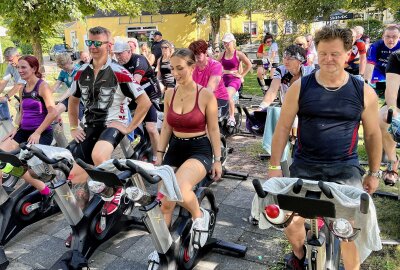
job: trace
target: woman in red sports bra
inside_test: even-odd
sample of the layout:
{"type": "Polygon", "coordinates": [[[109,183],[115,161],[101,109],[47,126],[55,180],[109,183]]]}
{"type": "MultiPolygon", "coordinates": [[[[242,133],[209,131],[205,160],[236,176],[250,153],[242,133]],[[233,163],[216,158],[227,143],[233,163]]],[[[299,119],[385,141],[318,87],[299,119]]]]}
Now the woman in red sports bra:
{"type": "MultiPolygon", "coordinates": [[[[214,180],[220,179],[222,172],[221,159],[220,136],[217,117],[218,113],[217,101],[212,91],[197,84],[193,81],[192,76],[195,66],[195,57],[192,51],[188,49],[182,49],[175,52],[170,59],[172,73],[176,81],[177,85],[175,89],[170,89],[165,92],[164,109],[165,118],[162,128],[157,160],[163,164],[177,168],[176,175],[183,197],[181,205],[190,212],[194,221],[192,227],[199,231],[208,231],[209,219],[209,212],[201,209],[192,188],[203,179],[210,170],[214,180]]],[[[176,202],[171,202],[163,198],[161,209],[169,226],[176,202]]],[[[194,239],[200,239],[193,243],[195,248],[203,247],[209,234],[205,232],[195,232],[194,239]]]]}

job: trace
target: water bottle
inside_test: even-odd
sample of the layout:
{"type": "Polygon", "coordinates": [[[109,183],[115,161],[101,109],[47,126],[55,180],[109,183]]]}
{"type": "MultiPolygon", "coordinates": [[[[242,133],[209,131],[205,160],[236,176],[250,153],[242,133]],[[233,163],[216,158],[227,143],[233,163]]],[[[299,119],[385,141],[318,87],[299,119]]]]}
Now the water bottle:
{"type": "Polygon", "coordinates": [[[144,205],[148,204],[151,200],[151,196],[146,192],[137,187],[133,186],[135,187],[128,187],[125,192],[127,197],[132,201],[133,201],[139,204],[144,205]]]}
{"type": "Polygon", "coordinates": [[[0,168],[2,172],[16,177],[21,177],[25,172],[25,168],[22,166],[16,167],[12,165],[9,163],[0,163],[0,168]]]}

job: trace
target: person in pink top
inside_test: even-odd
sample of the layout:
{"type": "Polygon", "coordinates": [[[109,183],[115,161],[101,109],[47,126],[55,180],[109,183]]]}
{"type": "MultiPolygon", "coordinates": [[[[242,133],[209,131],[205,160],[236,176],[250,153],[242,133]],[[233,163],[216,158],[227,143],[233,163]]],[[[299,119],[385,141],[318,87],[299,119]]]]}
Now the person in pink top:
{"type": "Polygon", "coordinates": [[[223,69],[221,63],[207,56],[207,52],[208,46],[205,40],[198,40],[193,42],[189,45],[189,49],[194,53],[196,61],[196,65],[193,74],[193,79],[196,83],[213,91],[218,103],[218,117],[223,116],[228,113],[229,105],[228,107],[229,99],[229,95],[222,79],[223,69]]]}
{"type": "Polygon", "coordinates": [[[222,39],[225,49],[225,51],[218,56],[217,61],[221,62],[223,69],[223,77],[224,84],[227,89],[229,96],[229,108],[230,116],[228,121],[228,125],[235,126],[235,120],[234,116],[235,106],[233,98],[236,93],[240,88],[246,74],[251,70],[252,66],[250,61],[245,54],[235,49],[235,36],[231,33],[226,33],[222,39]],[[243,69],[241,69],[241,63],[245,64],[244,65],[243,69]]]}

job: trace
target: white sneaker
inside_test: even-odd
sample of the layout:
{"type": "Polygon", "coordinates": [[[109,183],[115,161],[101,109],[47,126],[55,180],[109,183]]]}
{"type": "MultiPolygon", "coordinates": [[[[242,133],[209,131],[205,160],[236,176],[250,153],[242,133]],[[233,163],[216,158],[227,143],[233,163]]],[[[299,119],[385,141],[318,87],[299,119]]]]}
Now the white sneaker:
{"type": "Polygon", "coordinates": [[[196,218],[193,222],[191,233],[191,238],[194,248],[198,249],[204,246],[206,243],[208,239],[209,233],[209,229],[210,215],[208,211],[200,207],[200,209],[203,213],[203,217],[201,218],[196,218]]]}
{"type": "Polygon", "coordinates": [[[148,270],[155,270],[159,269],[159,265],[160,261],[159,256],[157,251],[156,250],[149,254],[148,259],[148,270]]]}
{"type": "Polygon", "coordinates": [[[233,127],[237,124],[236,123],[235,118],[229,118],[227,122],[227,125],[233,127]]]}

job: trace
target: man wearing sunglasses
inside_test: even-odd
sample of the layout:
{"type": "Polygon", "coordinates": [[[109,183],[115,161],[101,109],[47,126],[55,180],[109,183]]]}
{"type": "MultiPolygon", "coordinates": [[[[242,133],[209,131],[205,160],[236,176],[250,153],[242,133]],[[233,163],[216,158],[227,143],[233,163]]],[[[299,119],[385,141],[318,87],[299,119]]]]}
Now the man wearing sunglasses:
{"type": "MultiPolygon", "coordinates": [[[[70,148],[75,158],[80,158],[89,164],[98,165],[111,158],[112,152],[126,134],[131,133],[143,120],[151,104],[150,100],[143,89],[133,79],[130,73],[124,68],[111,60],[109,56],[111,48],[111,35],[108,29],[99,26],[89,29],[88,38],[85,42],[89,49],[92,59],[90,63],[82,66],[79,70],[71,87],[73,94],[70,98],[68,110],[71,130],[71,134],[75,142],[75,147],[71,143],[70,148]],[[82,121],[83,129],[78,123],[78,109],[80,100],[84,103],[85,109],[82,121]],[[135,100],[137,107],[133,119],[129,122],[130,112],[128,106],[131,100],[135,100]]],[[[123,190],[119,188],[108,197],[104,197],[105,202],[104,209],[108,215],[114,213],[118,208],[123,190]]],[[[88,177],[84,170],[75,164],[70,176],[73,183],[86,183],[88,177]]],[[[86,194],[80,190],[79,194],[86,194]]]]}
{"type": "MultiPolygon", "coordinates": [[[[134,53],[136,47],[130,46],[129,42],[119,40],[115,42],[113,50],[118,63],[127,69],[132,75],[135,81],[139,83],[145,91],[153,103],[158,103],[161,96],[161,90],[154,72],[147,60],[144,56],[134,53]]],[[[157,109],[152,104],[143,121],[146,123],[146,130],[148,131],[153,151],[153,158],[152,162],[156,163],[158,145],[159,139],[159,135],[156,124],[157,124],[157,109]]],[[[136,103],[133,102],[129,105],[130,109],[135,109],[136,103]]]]}
{"type": "Polygon", "coordinates": [[[18,93],[21,88],[25,85],[25,81],[21,79],[20,75],[16,67],[17,67],[18,61],[20,57],[19,53],[17,49],[13,47],[9,47],[5,49],[4,53],[5,59],[8,63],[4,76],[0,81],[0,93],[3,92],[8,83],[11,78],[13,78],[14,82],[14,86],[7,94],[0,98],[0,101],[9,100],[9,96],[10,97],[18,93]]]}

